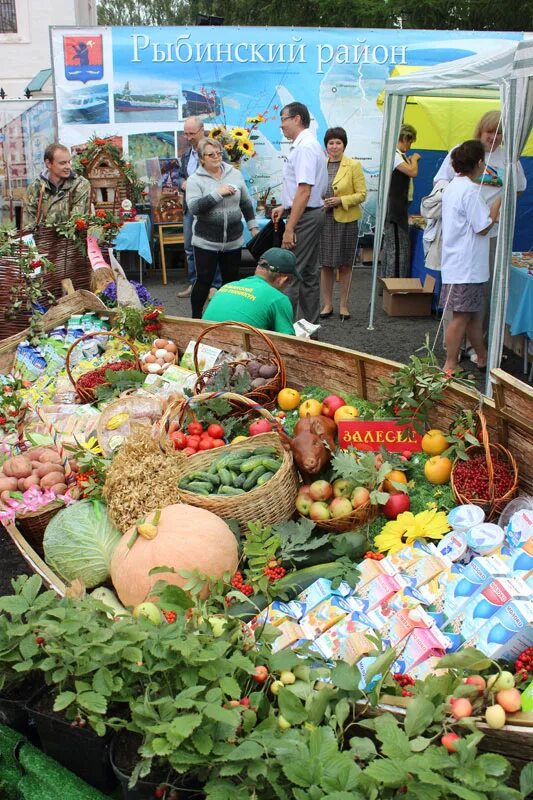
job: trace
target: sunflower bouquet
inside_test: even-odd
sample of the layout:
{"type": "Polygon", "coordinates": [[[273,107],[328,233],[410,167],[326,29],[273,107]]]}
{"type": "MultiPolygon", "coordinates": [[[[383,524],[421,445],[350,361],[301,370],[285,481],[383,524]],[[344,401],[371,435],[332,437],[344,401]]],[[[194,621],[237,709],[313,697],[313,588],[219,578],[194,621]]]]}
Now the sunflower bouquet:
{"type": "Polygon", "coordinates": [[[256,155],[254,142],[258,137],[253,133],[257,126],[268,119],[262,113],[253,117],[246,118],[246,122],[251,127],[233,127],[229,128],[223,125],[219,125],[215,127],[209,132],[208,137],[219,141],[222,145],[228,156],[231,164],[238,164],[243,160],[248,160],[256,155]]]}

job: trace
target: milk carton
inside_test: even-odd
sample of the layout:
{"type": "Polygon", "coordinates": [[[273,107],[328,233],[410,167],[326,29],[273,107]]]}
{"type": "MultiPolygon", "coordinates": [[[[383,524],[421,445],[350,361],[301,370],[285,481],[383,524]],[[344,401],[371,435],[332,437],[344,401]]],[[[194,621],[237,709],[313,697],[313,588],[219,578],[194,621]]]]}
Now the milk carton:
{"type": "Polygon", "coordinates": [[[444,590],[442,610],[448,620],[452,619],[460,613],[482,589],[489,585],[494,578],[508,575],[508,569],[504,561],[496,556],[476,557],[459,572],[450,571],[444,590]]]}
{"type": "Polygon", "coordinates": [[[398,576],[393,576],[382,574],[363,587],[357,587],[357,597],[366,601],[368,611],[386,603],[395,593],[403,588],[407,584],[398,576]]]}
{"type": "Polygon", "coordinates": [[[526,580],[533,574],[533,535],[527,540],[522,542],[520,547],[513,548],[509,560],[509,568],[512,573],[517,573],[526,580]]]}
{"type": "Polygon", "coordinates": [[[303,607],[295,601],[287,603],[275,600],[258,615],[251,622],[253,628],[266,624],[272,625],[276,627],[287,621],[297,621],[303,616],[303,607]]]}
{"type": "Polygon", "coordinates": [[[323,601],[334,595],[345,597],[350,595],[352,591],[351,587],[345,582],[341,582],[339,586],[335,589],[332,588],[332,581],[328,579],[322,578],[317,580],[304,590],[297,596],[296,600],[303,608],[302,616],[323,601]]]}
{"type": "Polygon", "coordinates": [[[452,561],[440,554],[428,555],[423,558],[418,560],[410,565],[406,571],[407,575],[413,577],[417,588],[429,582],[438,576],[442,572],[450,569],[452,565],[452,561]]]}
{"type": "Polygon", "coordinates": [[[347,616],[318,637],[314,644],[322,656],[327,659],[342,660],[350,664],[354,663],[363,656],[376,648],[365,635],[363,630],[357,630],[357,623],[353,621],[351,617],[347,616]]]}
{"type": "Polygon", "coordinates": [[[315,639],[324,632],[341,620],[345,616],[353,611],[365,611],[365,604],[354,597],[343,598],[338,596],[333,596],[324,600],[304,615],[300,621],[303,638],[311,639],[315,639]]]}
{"type": "Polygon", "coordinates": [[[378,563],[382,572],[386,572],[391,575],[399,573],[404,573],[411,564],[429,555],[435,555],[438,551],[434,544],[417,540],[412,545],[408,545],[397,551],[388,555],[378,563]]]}
{"type": "Polygon", "coordinates": [[[476,632],[471,641],[465,643],[476,647],[489,657],[514,661],[522,651],[533,645],[533,602],[521,600],[512,600],[498,610],[482,628],[476,632]]]}
{"type": "Polygon", "coordinates": [[[433,624],[431,617],[425,612],[421,606],[414,609],[403,609],[398,611],[389,619],[387,624],[382,631],[383,640],[390,646],[395,647],[413,632],[414,628],[431,628],[433,624]]]}
{"type": "Polygon", "coordinates": [[[409,673],[415,667],[430,658],[434,657],[439,658],[444,655],[449,645],[446,637],[434,626],[430,628],[415,628],[409,636],[401,654],[397,660],[401,668],[398,670],[404,673],[409,673]]]}
{"type": "Polygon", "coordinates": [[[467,606],[463,613],[456,617],[454,622],[460,621],[460,631],[464,639],[470,639],[500,608],[513,599],[527,600],[531,598],[532,592],[525,582],[517,577],[502,578],[493,579],[494,580],[477,594],[467,606]]]}
{"type": "Polygon", "coordinates": [[[517,511],[512,515],[506,527],[505,534],[507,541],[513,546],[519,546],[528,539],[533,536],[533,511],[528,508],[524,508],[517,511]]]}

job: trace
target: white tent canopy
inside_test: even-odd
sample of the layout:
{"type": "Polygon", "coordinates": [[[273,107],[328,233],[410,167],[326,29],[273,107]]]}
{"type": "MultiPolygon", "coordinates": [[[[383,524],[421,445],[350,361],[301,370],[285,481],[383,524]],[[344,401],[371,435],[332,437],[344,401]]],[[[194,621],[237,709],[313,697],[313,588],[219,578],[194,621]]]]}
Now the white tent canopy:
{"type": "Polygon", "coordinates": [[[397,143],[407,97],[411,95],[445,95],[449,89],[457,97],[457,90],[463,90],[464,96],[474,95],[481,88],[494,87],[498,89],[501,103],[505,172],[490,310],[489,347],[486,394],[491,395],[490,369],[498,367],[502,355],[509,275],[516,208],[517,162],[533,125],[533,39],[527,39],[519,42],[503,40],[500,46],[484,57],[472,56],[405,75],[388,79],[385,84],[384,112],[374,249],[372,291],[370,307],[369,328],[373,328],[380,244],[382,238],[395,149],[397,143]]]}

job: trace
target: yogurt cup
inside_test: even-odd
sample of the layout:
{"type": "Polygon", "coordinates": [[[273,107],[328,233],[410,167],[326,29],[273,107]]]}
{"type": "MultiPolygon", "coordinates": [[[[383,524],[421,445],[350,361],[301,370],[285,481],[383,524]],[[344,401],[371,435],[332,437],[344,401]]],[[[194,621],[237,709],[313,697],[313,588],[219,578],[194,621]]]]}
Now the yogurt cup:
{"type": "Polygon", "coordinates": [[[485,518],[485,514],[482,508],[474,504],[466,504],[455,507],[448,513],[447,518],[448,522],[452,527],[456,531],[465,533],[474,526],[482,523],[485,518]]]}
{"type": "Polygon", "coordinates": [[[500,548],[504,540],[504,531],[500,526],[493,523],[482,523],[472,527],[466,534],[467,545],[471,551],[478,555],[484,556],[489,555],[499,548],[500,548]]]}
{"type": "Polygon", "coordinates": [[[458,562],[464,564],[468,563],[471,557],[471,554],[468,547],[466,534],[462,532],[454,530],[446,535],[438,542],[437,547],[439,553],[454,562],[458,562]]]}

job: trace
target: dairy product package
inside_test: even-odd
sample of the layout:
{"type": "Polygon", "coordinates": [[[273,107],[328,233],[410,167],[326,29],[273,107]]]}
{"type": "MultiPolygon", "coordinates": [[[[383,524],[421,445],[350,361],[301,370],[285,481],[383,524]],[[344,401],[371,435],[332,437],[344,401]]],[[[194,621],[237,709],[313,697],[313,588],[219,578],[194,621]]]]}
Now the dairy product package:
{"type": "Polygon", "coordinates": [[[407,545],[394,553],[390,553],[378,563],[382,572],[386,572],[391,575],[399,573],[405,573],[409,565],[429,555],[436,555],[438,552],[436,546],[432,543],[417,540],[411,545],[407,545]]]}
{"type": "Polygon", "coordinates": [[[468,548],[476,555],[489,555],[495,552],[504,543],[504,531],[500,526],[493,523],[486,523],[484,522],[469,529],[466,534],[468,548]]]}
{"type": "Polygon", "coordinates": [[[399,667],[398,671],[405,673],[410,673],[413,668],[430,658],[434,657],[439,658],[444,655],[449,646],[449,643],[444,635],[434,626],[430,628],[415,628],[408,636],[404,647],[397,660],[399,667]]]}
{"type": "Polygon", "coordinates": [[[431,581],[443,572],[449,570],[452,565],[452,561],[442,555],[439,554],[435,555],[428,555],[423,558],[418,560],[407,567],[406,574],[414,578],[416,582],[415,585],[417,588],[431,581]]]}
{"type": "Polygon", "coordinates": [[[250,622],[253,628],[266,624],[269,624],[277,627],[284,622],[289,621],[298,621],[302,615],[302,608],[297,602],[293,601],[287,603],[275,600],[250,622]]]}
{"type": "Polygon", "coordinates": [[[450,561],[465,564],[469,563],[472,557],[467,544],[465,532],[453,531],[442,538],[437,545],[440,555],[447,557],[450,561]]]}
{"type": "Polygon", "coordinates": [[[350,664],[355,663],[359,658],[375,649],[375,645],[366,637],[364,630],[358,629],[358,625],[349,615],[341,620],[318,637],[314,644],[322,656],[327,659],[342,660],[350,664]]]}
{"type": "Polygon", "coordinates": [[[481,507],[473,504],[465,504],[454,508],[447,514],[447,519],[454,531],[466,533],[473,526],[483,522],[485,518],[485,513],[481,507]]]}
{"type": "Polygon", "coordinates": [[[272,652],[274,653],[292,645],[299,640],[308,638],[304,634],[300,626],[296,622],[290,621],[286,621],[279,624],[276,629],[281,633],[272,643],[272,652]]]}
{"type": "Polygon", "coordinates": [[[533,593],[524,581],[517,577],[501,577],[493,579],[490,584],[478,592],[462,613],[454,619],[454,623],[458,623],[460,627],[456,632],[460,632],[465,639],[469,639],[503,606],[511,600],[531,600],[533,593]]]}
{"type": "Polygon", "coordinates": [[[506,659],[513,662],[522,651],[533,645],[533,605],[532,601],[512,600],[500,608],[482,628],[477,630],[471,640],[466,640],[466,645],[475,646],[489,657],[506,659]]]}
{"type": "Polygon", "coordinates": [[[434,623],[432,619],[424,610],[420,605],[417,608],[400,610],[390,617],[386,625],[381,632],[383,639],[389,646],[395,647],[413,632],[415,628],[431,628],[434,623]]]}
{"type": "Polygon", "coordinates": [[[515,512],[511,517],[506,527],[505,532],[506,539],[512,546],[517,547],[521,546],[528,539],[533,536],[533,510],[530,508],[524,508],[515,512]]]}
{"type": "Polygon", "coordinates": [[[508,575],[508,568],[503,560],[493,555],[491,556],[474,558],[469,564],[462,568],[461,572],[456,572],[452,569],[447,577],[447,581],[444,590],[442,609],[436,610],[442,610],[447,620],[451,620],[461,612],[477,593],[489,584],[494,578],[508,575]]]}
{"type": "Polygon", "coordinates": [[[320,578],[314,582],[297,596],[296,601],[300,604],[303,609],[302,616],[324,600],[332,596],[348,597],[352,592],[352,588],[345,582],[341,582],[337,588],[333,589],[331,580],[324,578],[320,578]]]}
{"type": "Polygon", "coordinates": [[[339,621],[345,616],[353,611],[365,611],[365,604],[361,601],[352,596],[345,598],[337,596],[332,596],[324,600],[304,615],[299,622],[302,632],[303,638],[314,640],[321,634],[339,621]]]}

